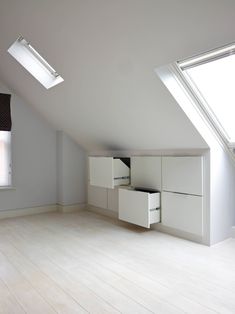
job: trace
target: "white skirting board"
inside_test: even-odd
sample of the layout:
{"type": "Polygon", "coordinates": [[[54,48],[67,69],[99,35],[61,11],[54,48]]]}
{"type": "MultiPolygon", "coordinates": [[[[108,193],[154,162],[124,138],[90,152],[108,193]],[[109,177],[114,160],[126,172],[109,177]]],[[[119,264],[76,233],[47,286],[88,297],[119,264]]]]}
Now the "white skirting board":
{"type": "MultiPolygon", "coordinates": [[[[192,234],[178,230],[161,225],[163,224],[157,223],[150,226],[151,229],[154,230],[172,235],[173,236],[181,238],[187,240],[208,245],[207,243],[203,243],[202,237],[192,234]]],[[[108,209],[97,207],[96,207],[92,205],[87,205],[87,210],[95,213],[113,218],[118,220],[118,212],[112,211],[108,209]]]]}
{"type": "Polygon", "coordinates": [[[165,226],[164,226],[160,223],[156,223],[158,224],[153,224],[151,227],[152,230],[154,230],[172,235],[173,236],[191,241],[207,245],[209,244],[205,243],[204,244],[202,237],[197,235],[193,234],[173,228],[165,226]]]}
{"type": "Polygon", "coordinates": [[[233,226],[231,232],[231,237],[234,238],[235,238],[235,226],[233,226]]]}
{"type": "Polygon", "coordinates": [[[100,214],[106,216],[113,218],[119,219],[118,218],[118,212],[113,211],[108,209],[97,207],[91,205],[87,205],[87,210],[92,212],[100,214]]]}
{"type": "Polygon", "coordinates": [[[68,213],[78,211],[82,211],[86,209],[87,205],[84,203],[77,203],[79,204],[65,205],[57,205],[58,209],[58,211],[64,213],[68,213]]]}
{"type": "Polygon", "coordinates": [[[40,213],[55,212],[58,210],[56,203],[55,205],[50,205],[35,207],[19,209],[4,210],[0,211],[0,219],[11,218],[29,215],[40,214],[40,213]]]}
{"type": "Polygon", "coordinates": [[[16,209],[4,210],[0,211],[0,219],[2,219],[18,217],[30,215],[40,214],[41,213],[54,212],[58,211],[63,213],[67,213],[72,212],[85,210],[86,208],[86,204],[82,203],[83,204],[63,205],[57,205],[59,204],[41,206],[28,208],[16,209]]]}

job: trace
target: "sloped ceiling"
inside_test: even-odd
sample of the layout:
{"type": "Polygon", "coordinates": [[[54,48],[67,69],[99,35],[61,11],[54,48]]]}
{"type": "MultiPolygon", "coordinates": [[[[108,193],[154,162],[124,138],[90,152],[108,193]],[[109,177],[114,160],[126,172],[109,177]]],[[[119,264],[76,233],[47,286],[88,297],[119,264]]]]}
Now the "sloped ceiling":
{"type": "Polygon", "coordinates": [[[188,148],[204,148],[206,144],[154,73],[154,68],[228,43],[234,41],[235,17],[235,0],[229,0],[78,0],[0,0],[0,76],[5,84],[30,104],[58,129],[65,131],[88,150],[100,150],[188,148]],[[7,52],[8,47],[19,35],[23,35],[51,64],[64,78],[65,82],[50,90],[46,90],[25,71],[7,52]]]}

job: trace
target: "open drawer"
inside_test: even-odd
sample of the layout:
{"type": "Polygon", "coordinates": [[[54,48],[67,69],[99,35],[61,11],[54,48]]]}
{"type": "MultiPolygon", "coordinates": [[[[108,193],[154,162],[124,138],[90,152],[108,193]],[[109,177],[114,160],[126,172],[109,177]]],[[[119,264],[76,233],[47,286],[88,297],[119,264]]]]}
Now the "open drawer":
{"type": "Polygon", "coordinates": [[[148,228],[150,228],[150,225],[154,223],[160,222],[160,192],[154,191],[150,191],[143,189],[123,188],[119,188],[119,219],[125,221],[141,226],[148,228]]]}
{"type": "Polygon", "coordinates": [[[116,186],[129,184],[130,178],[130,158],[106,157],[89,157],[89,175],[90,185],[98,186],[100,187],[113,189],[116,186]]]}

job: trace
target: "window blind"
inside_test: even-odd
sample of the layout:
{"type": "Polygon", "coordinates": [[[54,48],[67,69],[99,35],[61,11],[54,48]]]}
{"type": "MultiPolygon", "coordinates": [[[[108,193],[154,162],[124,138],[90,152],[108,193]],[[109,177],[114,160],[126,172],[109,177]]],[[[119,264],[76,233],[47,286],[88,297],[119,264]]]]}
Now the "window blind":
{"type": "Polygon", "coordinates": [[[11,131],[12,124],[11,115],[10,103],[11,95],[7,94],[0,93],[0,131],[11,131]]]}

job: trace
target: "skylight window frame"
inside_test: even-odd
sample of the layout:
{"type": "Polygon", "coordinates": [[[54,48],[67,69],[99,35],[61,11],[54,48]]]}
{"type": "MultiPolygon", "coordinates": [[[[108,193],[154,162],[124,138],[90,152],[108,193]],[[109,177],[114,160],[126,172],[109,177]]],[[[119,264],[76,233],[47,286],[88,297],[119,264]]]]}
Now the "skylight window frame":
{"type": "Polygon", "coordinates": [[[208,51],[191,57],[186,59],[180,60],[176,62],[182,70],[183,71],[189,68],[201,65],[202,64],[217,60],[221,58],[235,54],[235,43],[230,43],[230,44],[214,49],[208,51]]]}
{"type": "Polygon", "coordinates": [[[208,103],[203,96],[193,81],[187,73],[186,70],[207,63],[232,55],[235,55],[235,43],[232,43],[225,46],[215,49],[209,51],[189,58],[177,61],[173,65],[176,75],[180,78],[184,85],[187,90],[196,101],[196,105],[202,114],[206,117],[208,121],[216,132],[220,137],[225,144],[231,149],[235,149],[235,142],[230,140],[230,137],[220,122],[208,103]]]}
{"type": "Polygon", "coordinates": [[[58,73],[39,53],[23,36],[19,36],[16,40],[8,49],[8,53],[20,64],[39,82],[47,89],[49,89],[55,86],[64,81],[64,80],[58,73]]]}
{"type": "Polygon", "coordinates": [[[53,67],[40,55],[24,37],[20,36],[18,36],[20,37],[16,40],[29,50],[30,53],[35,56],[36,59],[48,70],[50,74],[54,76],[55,78],[59,76],[59,75],[53,67]]]}

